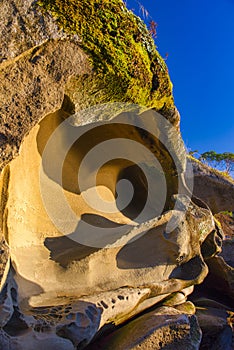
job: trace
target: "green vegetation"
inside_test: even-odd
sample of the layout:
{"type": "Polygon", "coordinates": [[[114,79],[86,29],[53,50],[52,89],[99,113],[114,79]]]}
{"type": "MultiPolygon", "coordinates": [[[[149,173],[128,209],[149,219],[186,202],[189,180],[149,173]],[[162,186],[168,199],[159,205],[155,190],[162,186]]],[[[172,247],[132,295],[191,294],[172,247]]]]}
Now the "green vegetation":
{"type": "Polygon", "coordinates": [[[125,7],[122,0],[39,0],[38,3],[44,11],[48,11],[56,20],[58,24],[66,33],[73,34],[77,34],[81,39],[81,46],[90,58],[93,69],[93,73],[92,78],[85,76],[76,79],[76,84],[82,84],[82,89],[86,83],[85,89],[96,103],[121,101],[126,102],[135,103],[167,113],[174,109],[174,103],[172,95],[172,87],[165,62],[158,53],[151,35],[143,22],[125,7]]]}
{"type": "Polygon", "coordinates": [[[189,152],[189,155],[188,153],[187,158],[191,161],[201,165],[206,169],[217,176],[221,177],[221,178],[225,179],[234,183],[234,179],[233,179],[232,175],[231,175],[224,171],[219,170],[215,168],[210,165],[207,164],[207,162],[202,161],[199,159],[195,158],[192,154],[197,153],[197,151],[193,152],[189,152]]]}
{"type": "Polygon", "coordinates": [[[232,218],[234,218],[234,215],[232,211],[222,211],[218,214],[221,214],[229,216],[232,218]]]}
{"type": "Polygon", "coordinates": [[[225,173],[230,174],[233,170],[234,172],[234,154],[229,152],[221,153],[217,153],[214,151],[210,151],[200,154],[202,155],[198,158],[203,162],[207,162],[209,166],[211,166],[215,168],[222,169],[225,173]]]}

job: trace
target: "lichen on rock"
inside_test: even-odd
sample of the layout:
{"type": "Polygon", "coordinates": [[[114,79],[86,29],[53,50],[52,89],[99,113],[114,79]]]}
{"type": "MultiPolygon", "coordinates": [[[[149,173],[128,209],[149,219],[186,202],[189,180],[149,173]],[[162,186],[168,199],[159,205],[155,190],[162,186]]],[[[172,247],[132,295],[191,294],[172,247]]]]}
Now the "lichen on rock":
{"type": "MultiPolygon", "coordinates": [[[[144,23],[124,6],[122,0],[106,1],[96,0],[86,1],[40,0],[38,4],[55,18],[58,24],[65,32],[73,35],[77,35],[82,39],[81,46],[89,56],[93,67],[93,75],[76,77],[70,84],[75,85],[77,93],[81,87],[86,89],[86,99],[80,108],[84,108],[90,103],[89,99],[94,103],[112,102],[119,101],[134,103],[151,108],[170,114],[174,111],[174,105],[172,93],[172,86],[166,65],[156,49],[153,40],[144,23]]],[[[77,95],[77,101],[80,100],[81,94],[77,95]]]]}

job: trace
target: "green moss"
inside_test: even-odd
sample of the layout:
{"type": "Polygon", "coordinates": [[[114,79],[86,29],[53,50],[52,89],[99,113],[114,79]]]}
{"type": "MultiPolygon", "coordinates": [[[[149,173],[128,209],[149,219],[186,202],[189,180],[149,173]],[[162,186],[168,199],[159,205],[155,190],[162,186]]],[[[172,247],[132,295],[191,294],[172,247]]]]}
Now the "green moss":
{"type": "Polygon", "coordinates": [[[94,74],[91,84],[89,76],[82,77],[81,80],[83,85],[87,82],[87,89],[90,95],[95,96],[95,103],[121,101],[135,103],[158,110],[170,111],[174,109],[174,104],[172,94],[172,86],[165,63],[158,53],[155,46],[152,38],[143,22],[130,11],[128,11],[121,0],[41,0],[37,2],[44,10],[49,12],[56,19],[58,24],[65,32],[78,35],[82,41],[81,45],[85,52],[89,55],[93,68],[94,74]]]}

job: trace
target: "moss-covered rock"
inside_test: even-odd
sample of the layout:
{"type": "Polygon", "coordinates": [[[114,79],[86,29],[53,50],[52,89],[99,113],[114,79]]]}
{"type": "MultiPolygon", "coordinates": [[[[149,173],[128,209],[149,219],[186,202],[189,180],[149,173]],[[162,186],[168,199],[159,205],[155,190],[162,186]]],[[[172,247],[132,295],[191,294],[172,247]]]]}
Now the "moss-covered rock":
{"type": "Polygon", "coordinates": [[[44,10],[49,12],[56,19],[59,26],[66,32],[73,35],[77,34],[82,40],[81,45],[90,58],[93,68],[93,76],[86,75],[75,78],[68,84],[67,93],[73,102],[74,95],[70,96],[71,91],[76,91],[76,101],[79,101],[79,108],[90,106],[90,101],[94,104],[99,103],[121,101],[139,104],[169,114],[175,109],[172,94],[172,86],[165,63],[157,51],[152,38],[143,22],[124,6],[122,0],[108,0],[104,2],[100,0],[68,0],[41,0],[37,2],[44,10]],[[84,90],[89,93],[84,94],[84,90]]]}

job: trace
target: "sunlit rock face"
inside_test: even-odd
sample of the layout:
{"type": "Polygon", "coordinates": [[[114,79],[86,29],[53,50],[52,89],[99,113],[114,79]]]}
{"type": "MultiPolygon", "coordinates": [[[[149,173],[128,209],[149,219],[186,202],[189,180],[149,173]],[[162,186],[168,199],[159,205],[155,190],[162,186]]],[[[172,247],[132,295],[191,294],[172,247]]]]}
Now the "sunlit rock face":
{"type": "Polygon", "coordinates": [[[90,74],[90,65],[87,56],[79,46],[80,41],[78,36],[69,37],[64,31],[60,30],[54,19],[47,13],[42,14],[36,1],[28,0],[19,0],[11,1],[3,0],[0,5],[2,20],[0,24],[1,53],[0,66],[2,81],[0,89],[0,111],[1,115],[0,124],[0,170],[18,154],[19,147],[24,137],[43,116],[60,108],[63,101],[65,85],[70,76],[90,74]]]}
{"type": "MultiPolygon", "coordinates": [[[[74,116],[70,121],[61,110],[47,116],[31,131],[22,144],[19,156],[10,163],[4,224],[7,229],[7,240],[11,250],[11,259],[15,274],[14,279],[17,285],[17,307],[26,314],[21,316],[28,332],[34,337],[30,324],[40,328],[40,322],[46,322],[48,329],[59,336],[69,339],[73,345],[81,348],[90,341],[100,328],[109,323],[120,323],[160,301],[172,293],[180,291],[203,281],[208,271],[201,253],[201,246],[208,236],[215,233],[215,225],[211,211],[198,200],[191,201],[183,177],[184,159],[178,132],[169,130],[170,138],[171,152],[158,140],[162,137],[161,125],[153,116],[154,112],[132,113],[121,113],[107,123],[95,123],[74,127],[74,116]],[[95,155],[85,162],[85,157],[97,147],[95,155]],[[104,157],[101,165],[94,162],[94,157],[104,157]],[[77,142],[71,142],[72,131],[77,142]],[[141,119],[141,129],[137,125],[137,119],[141,119]],[[100,154],[100,143],[105,146],[100,154]],[[79,173],[86,175],[79,180],[79,173]],[[147,132],[149,120],[151,132],[147,132]]],[[[10,309],[7,319],[17,319],[16,311],[10,309]]],[[[49,340],[54,344],[59,340],[55,337],[49,340]]],[[[60,346],[69,349],[70,344],[60,346]]],[[[49,337],[46,330],[43,337],[49,337]]],[[[19,342],[27,341],[19,337],[19,342]]],[[[13,299],[10,293],[8,300],[13,299]]],[[[13,282],[9,276],[9,284],[13,282]]]]}
{"type": "MultiPolygon", "coordinates": [[[[0,346],[6,349],[56,349],[67,350],[84,348],[98,332],[107,326],[120,324],[162,300],[170,306],[184,302],[194,285],[202,282],[208,271],[203,258],[209,259],[220,251],[220,243],[211,211],[203,202],[192,196],[192,175],[187,176],[186,154],[179,133],[179,115],[173,103],[172,88],[167,69],[143,23],[124,7],[121,0],[105,1],[106,11],[102,11],[103,1],[67,1],[63,9],[66,19],[63,23],[62,1],[30,1],[1,1],[1,8],[4,19],[1,29],[4,56],[0,66],[3,78],[1,87],[0,152],[0,220],[1,246],[0,269],[1,286],[0,303],[0,346]],[[111,24],[96,33],[97,24],[90,28],[92,14],[98,21],[111,24]],[[113,29],[117,22],[116,37],[126,38],[126,43],[113,37],[113,29]]],[[[185,324],[193,325],[186,319],[185,324]]]]}
{"type": "MultiPolygon", "coordinates": [[[[74,127],[67,125],[56,136],[56,149],[51,148],[49,158],[45,159],[46,155],[44,151],[49,138],[63,121],[62,112],[58,112],[45,117],[39,125],[33,128],[22,144],[20,156],[10,163],[10,179],[8,189],[7,215],[8,240],[11,250],[12,263],[17,273],[16,279],[22,299],[47,293],[58,295],[74,295],[78,297],[104,291],[116,289],[123,286],[139,287],[154,283],[163,283],[156,294],[171,292],[170,287],[164,286],[164,282],[172,277],[176,279],[185,279],[175,289],[187,286],[186,279],[196,280],[205,269],[200,252],[200,245],[214,228],[214,222],[209,210],[190,203],[186,215],[172,232],[166,232],[166,226],[173,217],[180,217],[185,209],[182,204],[173,211],[169,210],[170,202],[167,196],[177,195],[178,185],[171,170],[167,170],[167,180],[162,175],[162,168],[158,163],[154,164],[153,149],[162,155],[162,160],[166,160],[166,170],[173,167],[171,156],[162,145],[161,150],[157,139],[134,126],[117,122],[82,127],[82,136],[75,142],[66,155],[61,173],[61,184],[56,166],[60,161],[59,157],[74,127]],[[105,146],[108,141],[109,149],[104,147],[103,151],[107,156],[97,170],[92,158],[82,166],[82,161],[89,151],[101,144],[105,146]],[[192,260],[198,263],[196,272],[183,278],[183,269],[176,267],[192,260]],[[127,186],[118,192],[118,185],[123,179],[130,182],[133,192],[128,199],[127,186]],[[117,138],[119,155],[125,153],[125,158],[119,158],[113,153],[117,138]],[[76,215],[75,223],[69,221],[70,211],[76,215]],[[138,163],[133,161],[138,149],[138,163]],[[78,179],[79,173],[85,174],[79,183],[78,179]],[[149,175],[143,172],[147,165],[149,175]],[[66,202],[71,208],[67,213],[66,202]],[[93,180],[93,173],[98,175],[93,180]],[[125,140],[122,145],[120,137],[125,140]],[[65,226],[66,232],[61,231],[65,226]],[[64,226],[60,226],[60,220],[64,226]]],[[[141,116],[142,122],[151,116],[146,112],[141,116]]],[[[97,148],[96,156],[101,154],[97,148]]]]}

